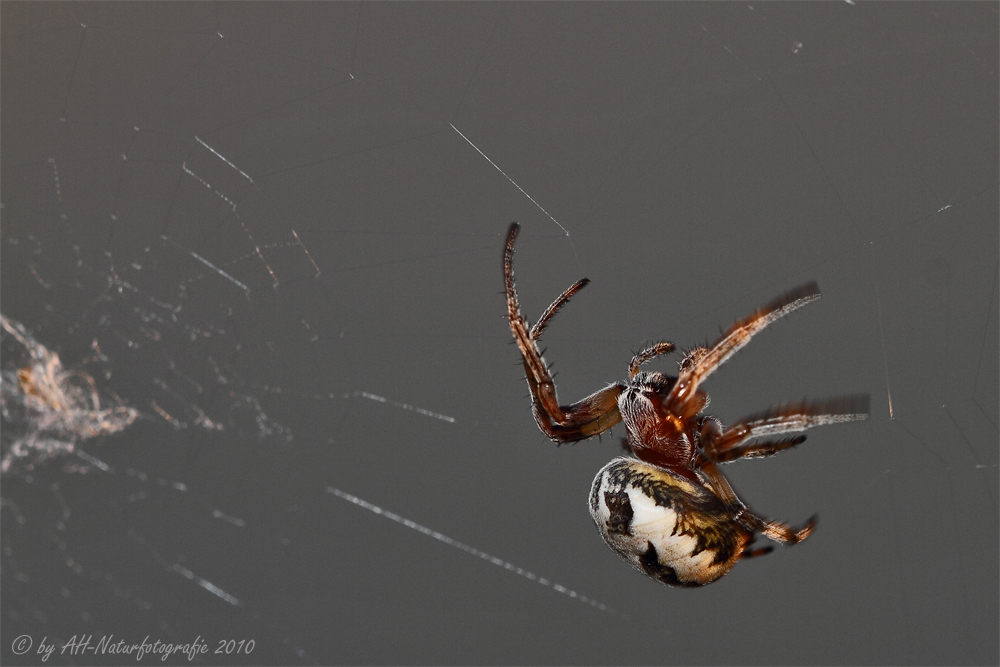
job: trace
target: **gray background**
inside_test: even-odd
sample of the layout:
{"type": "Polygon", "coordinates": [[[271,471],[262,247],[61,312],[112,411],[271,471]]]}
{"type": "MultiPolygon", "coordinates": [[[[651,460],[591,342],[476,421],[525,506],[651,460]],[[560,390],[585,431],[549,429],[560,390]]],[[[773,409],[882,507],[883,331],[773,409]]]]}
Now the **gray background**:
{"type": "MultiPolygon", "coordinates": [[[[997,3],[433,4],[2,4],[3,312],[145,415],[118,436],[82,441],[79,448],[107,469],[73,456],[21,467],[3,478],[2,662],[41,663],[35,654],[15,658],[10,645],[21,634],[61,644],[77,634],[179,642],[254,639],[250,656],[208,655],[195,663],[996,663],[998,659],[998,221],[997,3]],[[602,544],[584,505],[592,476],[618,451],[618,436],[556,448],[534,426],[499,293],[502,234],[512,219],[524,225],[515,263],[524,309],[532,319],[568,284],[586,274],[593,282],[555,320],[544,338],[564,402],[625,376],[630,354],[646,340],[668,338],[683,348],[713,340],[721,328],[798,283],[818,279],[825,297],[765,332],[708,382],[713,412],[728,422],[782,400],[869,392],[872,420],[818,430],[796,451],[726,468],[739,493],[762,514],[797,523],[818,511],[821,524],[806,543],[745,564],[704,590],[671,590],[635,573],[602,544]],[[553,582],[545,586],[330,494],[330,485],[553,582]],[[606,612],[556,591],[555,583],[610,607],[606,612]],[[460,131],[539,204],[539,208],[455,131],[460,131]],[[213,432],[197,425],[198,409],[225,429],[213,432]],[[88,362],[95,339],[106,359],[88,362]]],[[[48,664],[137,661],[56,653],[48,664]]],[[[4,336],[5,367],[18,363],[16,345],[4,336]]]]}

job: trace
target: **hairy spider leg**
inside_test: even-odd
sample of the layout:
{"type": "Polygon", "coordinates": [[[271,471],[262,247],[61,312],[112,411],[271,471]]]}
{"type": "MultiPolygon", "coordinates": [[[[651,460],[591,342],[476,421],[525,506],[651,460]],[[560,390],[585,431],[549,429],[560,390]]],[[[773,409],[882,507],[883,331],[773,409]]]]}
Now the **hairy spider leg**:
{"type": "Polygon", "coordinates": [[[738,497],[730,484],[715,463],[706,459],[698,467],[699,472],[704,475],[717,495],[726,505],[734,520],[747,530],[761,533],[775,542],[790,545],[798,543],[810,535],[817,523],[817,516],[812,516],[802,528],[794,529],[786,524],[766,519],[752,512],[746,504],[738,497]]]}
{"type": "Polygon", "coordinates": [[[587,284],[587,279],[582,279],[563,292],[545,311],[534,327],[530,327],[521,312],[515,286],[512,264],[515,243],[520,227],[515,221],[509,228],[504,251],[504,280],[509,324],[521,354],[527,380],[532,396],[532,409],[535,420],[539,427],[549,438],[558,443],[573,442],[603,433],[621,421],[616,399],[623,389],[621,384],[615,383],[569,406],[559,406],[554,381],[536,344],[537,339],[551,318],[573,295],[587,284]]]}
{"type": "Polygon", "coordinates": [[[588,278],[582,278],[575,283],[562,293],[554,302],[549,305],[535,324],[530,328],[530,337],[532,341],[537,341],[551,318],[569,299],[590,282],[588,278]]]}
{"type": "Polygon", "coordinates": [[[701,445],[707,456],[717,463],[727,462],[738,459],[769,456],[805,441],[805,436],[776,440],[767,440],[746,444],[749,440],[802,431],[817,426],[868,419],[870,400],[867,395],[852,395],[816,402],[801,401],[773,407],[764,412],[749,416],[723,430],[718,423],[708,419],[703,425],[701,435],[701,445]]]}
{"type": "Polygon", "coordinates": [[[667,341],[663,341],[645,348],[634,356],[629,365],[629,375],[630,379],[634,379],[639,372],[640,366],[650,361],[659,356],[668,354],[676,349],[673,343],[667,341]]]}
{"type": "Polygon", "coordinates": [[[772,456],[783,450],[802,444],[807,438],[803,435],[794,437],[775,440],[767,440],[730,448],[713,456],[713,460],[717,463],[725,463],[744,458],[759,458],[772,456]]]}
{"type": "Polygon", "coordinates": [[[684,403],[697,394],[699,385],[734,354],[745,346],[751,338],[770,324],[791,312],[819,298],[820,294],[818,286],[815,282],[810,282],[788,292],[772,302],[758,309],[746,318],[736,321],[711,348],[695,348],[681,364],[680,374],[665,402],[666,409],[679,416],[690,416],[684,403]]]}

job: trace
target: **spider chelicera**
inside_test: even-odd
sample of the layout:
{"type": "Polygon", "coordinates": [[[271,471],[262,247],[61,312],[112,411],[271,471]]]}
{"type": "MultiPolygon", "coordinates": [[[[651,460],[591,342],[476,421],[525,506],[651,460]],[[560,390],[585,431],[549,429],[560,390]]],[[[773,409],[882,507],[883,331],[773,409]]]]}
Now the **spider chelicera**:
{"type": "Polygon", "coordinates": [[[616,382],[569,406],[560,406],[552,376],[536,342],[556,312],[589,281],[584,277],[564,291],[531,326],[521,314],[514,281],[512,262],[519,224],[510,224],[503,259],[508,320],[522,358],[531,395],[533,416],[540,429],[555,443],[575,442],[606,432],[621,421],[625,426],[624,446],[634,457],[615,458],[595,476],[589,500],[590,512],[607,544],[638,570],[666,584],[677,586],[701,586],[724,576],[740,559],[767,554],[772,547],[752,549],[757,532],[780,544],[794,545],[809,536],[817,524],[815,515],[799,529],[759,516],[740,500],[718,466],[741,458],[766,457],[804,442],[804,434],[776,440],[774,436],[799,432],[815,426],[867,419],[870,399],[863,394],[819,402],[791,402],[743,419],[726,428],[717,418],[702,414],[710,399],[699,385],[768,324],[821,297],[816,282],[802,285],[733,324],[711,347],[693,347],[680,362],[677,377],[640,370],[645,363],[675,350],[673,343],[660,342],[641,350],[630,361],[628,382],[616,382]]]}

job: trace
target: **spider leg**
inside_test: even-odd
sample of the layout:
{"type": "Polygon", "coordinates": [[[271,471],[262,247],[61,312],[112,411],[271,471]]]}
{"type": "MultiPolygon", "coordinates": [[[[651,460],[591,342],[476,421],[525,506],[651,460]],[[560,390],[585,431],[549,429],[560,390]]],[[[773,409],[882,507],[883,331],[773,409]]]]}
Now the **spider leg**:
{"type": "Polygon", "coordinates": [[[659,356],[672,352],[675,348],[674,343],[664,341],[655,344],[642,350],[634,356],[629,365],[629,376],[631,380],[638,374],[640,366],[659,356]]]}
{"type": "Polygon", "coordinates": [[[682,406],[688,399],[696,394],[700,384],[715,370],[749,342],[751,338],[773,322],[820,297],[818,286],[815,282],[810,282],[790,291],[768,304],[758,309],[746,318],[737,321],[709,348],[696,348],[681,364],[680,374],[667,399],[666,408],[678,416],[684,413],[682,406]]]}
{"type": "Polygon", "coordinates": [[[769,546],[755,549],[745,549],[741,554],[740,559],[747,559],[754,558],[768,554],[773,551],[773,547],[769,546]]]}
{"type": "Polygon", "coordinates": [[[799,445],[806,440],[806,436],[801,435],[796,437],[777,440],[767,440],[730,448],[714,455],[714,460],[718,463],[725,463],[744,458],[759,458],[772,456],[783,450],[799,445]]]}
{"type": "Polygon", "coordinates": [[[705,460],[699,468],[717,495],[727,507],[736,522],[747,530],[761,533],[768,538],[779,543],[789,545],[795,544],[803,540],[811,534],[817,523],[817,516],[811,517],[803,527],[795,529],[788,525],[761,517],[750,510],[739,498],[721,471],[713,462],[705,460]]]}
{"type": "Polygon", "coordinates": [[[537,341],[553,315],[577,292],[589,283],[589,279],[582,278],[571,286],[560,295],[553,303],[548,306],[539,319],[530,329],[530,337],[533,341],[537,341]]]}
{"type": "Polygon", "coordinates": [[[552,316],[578,291],[588,283],[586,279],[580,280],[560,295],[545,311],[534,327],[530,327],[521,313],[515,286],[512,264],[515,243],[519,230],[518,223],[512,223],[508,232],[503,259],[508,321],[522,357],[526,378],[531,392],[533,413],[537,424],[549,438],[558,443],[578,441],[602,433],[621,421],[616,399],[623,389],[621,384],[613,384],[569,406],[559,406],[553,378],[535,342],[552,316]]]}
{"type": "Polygon", "coordinates": [[[855,395],[811,403],[804,401],[780,405],[758,414],[746,417],[723,431],[716,420],[705,420],[701,434],[701,443],[706,455],[716,462],[726,462],[741,458],[769,456],[805,441],[805,436],[778,440],[767,440],[750,444],[744,444],[758,438],[802,431],[816,426],[868,419],[870,401],[868,395],[855,395]]]}
{"type": "Polygon", "coordinates": [[[751,537],[749,541],[744,546],[740,559],[747,559],[754,558],[765,555],[773,551],[773,547],[771,546],[756,548],[757,549],[752,548],[755,541],[755,537],[751,537]]]}

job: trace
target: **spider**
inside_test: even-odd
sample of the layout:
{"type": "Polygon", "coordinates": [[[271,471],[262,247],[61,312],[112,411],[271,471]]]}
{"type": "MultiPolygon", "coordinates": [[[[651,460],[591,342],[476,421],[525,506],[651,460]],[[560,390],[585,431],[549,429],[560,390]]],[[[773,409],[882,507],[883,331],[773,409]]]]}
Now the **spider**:
{"type": "Polygon", "coordinates": [[[796,288],[735,323],[710,347],[694,347],[681,359],[677,377],[640,369],[644,364],[676,350],[671,342],[657,342],[634,355],[628,367],[628,382],[616,382],[569,406],[560,406],[552,376],[536,342],[555,313],[589,281],[585,278],[577,281],[552,302],[533,326],[521,315],[512,268],[514,246],[520,227],[515,221],[508,230],[503,259],[508,320],[522,359],[531,395],[533,417],[543,433],[556,443],[574,442],[602,434],[620,422],[625,422],[624,448],[633,455],[614,459],[595,476],[589,499],[590,512],[606,543],[635,568],[665,585],[692,587],[708,584],[728,573],[738,560],[763,555],[773,548],[752,548],[757,532],[780,544],[793,545],[809,537],[817,523],[814,515],[800,529],[756,515],[738,496],[718,466],[738,459],[770,456],[804,442],[805,436],[773,438],[817,426],[868,418],[869,396],[859,395],[818,402],[787,403],[747,417],[726,428],[716,417],[702,414],[710,399],[699,385],[766,326],[821,296],[814,281],[796,288]]]}

